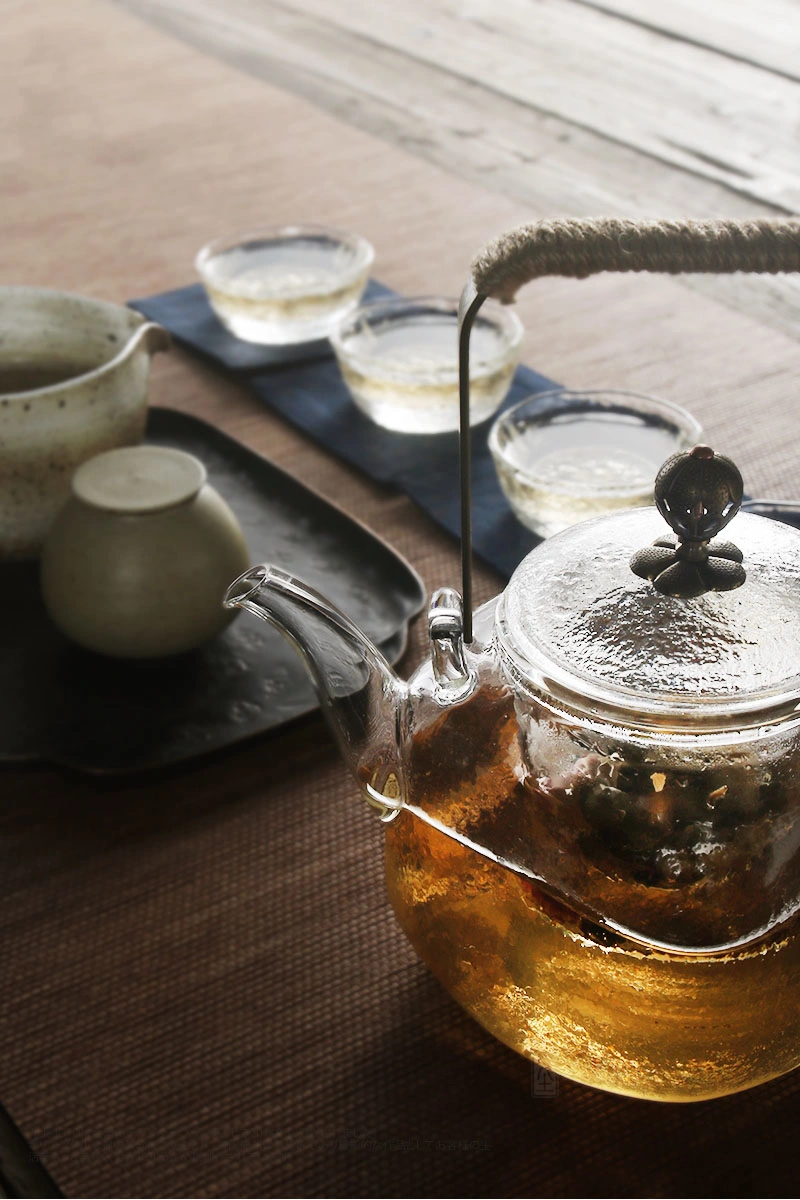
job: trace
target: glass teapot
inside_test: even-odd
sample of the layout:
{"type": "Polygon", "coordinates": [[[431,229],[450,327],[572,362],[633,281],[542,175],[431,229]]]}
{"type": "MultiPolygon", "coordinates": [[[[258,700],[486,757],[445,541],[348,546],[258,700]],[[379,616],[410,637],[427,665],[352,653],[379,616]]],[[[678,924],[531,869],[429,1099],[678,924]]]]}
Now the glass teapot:
{"type": "MultiPolygon", "coordinates": [[[[386,823],[386,879],[395,914],[418,953],[458,1002],[500,1040],[549,1069],[609,1091],[665,1100],[706,1099],[755,1085],[795,1067],[800,1056],[800,531],[755,515],[739,514],[742,478],[731,462],[704,446],[667,461],[656,480],[657,507],[631,510],[575,526],[541,544],[520,564],[502,595],[470,613],[468,437],[462,439],[464,599],[451,587],[435,592],[429,611],[430,656],[405,683],[357,627],[316,592],[274,566],[255,567],[232,584],[225,601],[273,623],[296,645],[313,678],[338,743],[367,800],[386,823]],[[730,522],[731,543],[711,540],[730,522]]],[[[526,228],[499,241],[477,260],[462,303],[462,431],[467,431],[469,320],[488,293],[509,300],[520,283],[539,274],[645,269],[772,270],[800,267],[800,226],[791,222],[693,223],[654,226],[662,240],[653,247],[649,225],[574,221],[526,228]],[[584,251],[601,224],[593,259],[584,251]]]]}

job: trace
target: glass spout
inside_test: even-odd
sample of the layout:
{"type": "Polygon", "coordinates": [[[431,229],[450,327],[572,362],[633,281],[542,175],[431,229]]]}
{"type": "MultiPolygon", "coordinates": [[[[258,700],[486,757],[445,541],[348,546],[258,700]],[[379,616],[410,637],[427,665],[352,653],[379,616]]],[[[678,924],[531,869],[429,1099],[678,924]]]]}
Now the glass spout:
{"type": "Polygon", "coordinates": [[[353,622],[323,596],[297,578],[273,566],[265,564],[252,568],[232,583],[223,601],[227,608],[241,608],[272,624],[289,640],[302,659],[312,679],[325,716],[349,768],[361,786],[369,802],[384,820],[390,819],[402,808],[405,792],[402,767],[404,737],[409,718],[408,691],[379,650],[353,622]]]}

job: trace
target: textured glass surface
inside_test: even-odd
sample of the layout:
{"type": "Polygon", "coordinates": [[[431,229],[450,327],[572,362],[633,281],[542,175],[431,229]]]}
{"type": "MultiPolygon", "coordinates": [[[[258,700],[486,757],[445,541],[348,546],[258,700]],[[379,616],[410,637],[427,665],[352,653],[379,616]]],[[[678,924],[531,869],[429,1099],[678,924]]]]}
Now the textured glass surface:
{"type": "Polygon", "coordinates": [[[800,533],[787,525],[740,513],[723,533],[743,550],[747,579],[739,590],[684,600],[659,595],[648,581],[635,577],[628,564],[634,552],[670,532],[655,509],[640,509],[576,526],[544,543],[518,567],[506,591],[500,627],[504,642],[533,674],[555,666],[562,675],[572,675],[577,689],[592,681],[607,692],[634,693],[644,704],[650,698],[714,702],[794,691],[800,672],[800,533]]]}

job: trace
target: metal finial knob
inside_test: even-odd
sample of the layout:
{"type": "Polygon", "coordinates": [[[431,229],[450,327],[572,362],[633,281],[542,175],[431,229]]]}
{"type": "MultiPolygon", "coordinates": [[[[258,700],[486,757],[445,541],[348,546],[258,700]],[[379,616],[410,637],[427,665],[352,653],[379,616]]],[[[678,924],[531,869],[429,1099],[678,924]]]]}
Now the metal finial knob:
{"type": "Polygon", "coordinates": [[[657,592],[682,598],[691,598],[709,591],[727,591],[741,586],[746,577],[741,552],[733,543],[710,540],[726,526],[740,508],[743,492],[743,482],[739,470],[729,458],[717,454],[708,446],[700,445],[687,452],[674,455],[663,464],[656,478],[654,491],[656,507],[677,535],[676,539],[662,538],[634,555],[630,565],[636,574],[652,581],[657,592]]]}

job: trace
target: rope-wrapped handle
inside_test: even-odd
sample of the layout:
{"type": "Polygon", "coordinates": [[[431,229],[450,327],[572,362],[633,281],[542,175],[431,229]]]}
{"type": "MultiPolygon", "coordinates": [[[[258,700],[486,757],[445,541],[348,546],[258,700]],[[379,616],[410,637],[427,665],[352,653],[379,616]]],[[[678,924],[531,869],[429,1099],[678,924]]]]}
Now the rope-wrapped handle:
{"type": "Polygon", "coordinates": [[[482,250],[472,264],[472,279],[477,293],[510,304],[522,285],[547,274],[583,278],[601,272],[712,273],[753,272],[758,274],[800,271],[800,219],[713,220],[677,220],[641,221],[604,218],[548,220],[525,225],[506,233],[482,250]]]}
{"type": "Polygon", "coordinates": [[[469,350],[471,329],[481,306],[488,296],[510,304],[521,286],[541,276],[556,275],[583,278],[600,272],[713,273],[753,272],[772,273],[800,271],[800,219],[710,220],[673,220],[641,221],[606,218],[598,219],[559,219],[524,225],[503,235],[480,252],[472,264],[471,277],[463,292],[459,308],[459,365],[462,594],[464,609],[464,642],[472,642],[472,563],[470,397],[469,350]]]}

